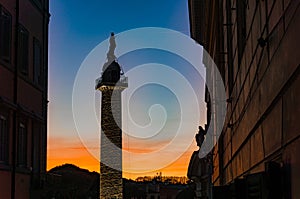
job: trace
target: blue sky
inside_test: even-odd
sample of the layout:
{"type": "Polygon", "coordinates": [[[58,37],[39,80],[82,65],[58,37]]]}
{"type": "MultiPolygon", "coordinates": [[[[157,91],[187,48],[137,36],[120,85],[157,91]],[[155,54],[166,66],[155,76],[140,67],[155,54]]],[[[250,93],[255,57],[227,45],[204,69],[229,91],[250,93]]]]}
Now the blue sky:
{"type": "MultiPolygon", "coordinates": [[[[50,2],[50,12],[51,14],[49,36],[49,136],[49,141],[50,159],[55,162],[55,150],[62,151],[62,149],[75,148],[79,140],[73,119],[72,110],[72,94],[75,78],[78,70],[85,59],[88,55],[98,44],[107,39],[112,31],[117,34],[127,30],[143,27],[159,27],[171,29],[178,31],[189,36],[188,9],[187,0],[117,0],[113,1],[109,0],[91,0],[87,1],[77,0],[54,0],[50,2]]],[[[141,64],[154,62],[172,66],[176,70],[187,78],[190,82],[197,82],[198,77],[186,61],[171,54],[172,53],[150,49],[143,52],[141,51],[131,52],[120,57],[119,61],[125,64],[124,69],[125,71],[130,69],[129,65],[133,66],[141,64]],[[189,70],[185,70],[182,65],[188,66],[189,70]],[[135,57],[139,57],[139,59],[133,60],[135,57]]],[[[166,88],[155,85],[149,85],[151,86],[140,88],[141,94],[137,95],[136,99],[143,96],[139,101],[145,102],[145,104],[135,103],[140,111],[156,103],[166,105],[166,111],[173,113],[173,129],[179,125],[174,123],[179,120],[178,115],[180,112],[176,107],[178,99],[166,88]],[[156,96],[152,95],[156,92],[156,96]]],[[[199,83],[199,87],[194,87],[203,95],[203,84],[199,83]]],[[[133,116],[145,115],[136,111],[133,116]]],[[[192,127],[196,133],[198,124],[192,127]]],[[[145,120],[140,122],[147,122],[148,116],[146,115],[145,120]]],[[[99,64],[99,77],[101,67],[99,64]]],[[[56,163],[62,163],[57,160],[56,163]]],[[[83,167],[87,165],[78,165],[83,167]]]]}
{"type": "MultiPolygon", "coordinates": [[[[95,46],[108,37],[111,31],[117,33],[134,28],[151,26],[168,28],[180,31],[186,34],[189,34],[187,1],[183,0],[157,0],[145,1],[131,0],[127,1],[121,0],[91,0],[87,1],[77,0],[55,0],[50,3],[51,20],[50,18],[49,55],[49,88],[50,108],[56,108],[65,112],[65,118],[70,116],[69,113],[72,88],[76,73],[82,62],[87,55],[95,46]]],[[[59,118],[58,114],[55,118],[59,118]]]]}

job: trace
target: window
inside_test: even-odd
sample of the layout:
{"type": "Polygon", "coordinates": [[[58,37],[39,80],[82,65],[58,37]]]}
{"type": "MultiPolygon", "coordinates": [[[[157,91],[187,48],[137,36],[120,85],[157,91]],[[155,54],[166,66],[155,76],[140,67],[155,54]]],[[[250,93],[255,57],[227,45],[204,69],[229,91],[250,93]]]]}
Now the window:
{"type": "Polygon", "coordinates": [[[9,144],[8,127],[6,118],[4,116],[0,115],[0,163],[8,163],[8,160],[9,144]]]}
{"type": "Polygon", "coordinates": [[[33,46],[33,58],[34,76],[34,83],[39,84],[37,85],[41,85],[43,84],[42,69],[42,51],[40,43],[37,39],[34,39],[33,46]]]}
{"type": "Polygon", "coordinates": [[[39,173],[40,171],[40,166],[41,148],[41,141],[40,141],[42,130],[41,126],[38,124],[34,124],[33,127],[33,154],[32,158],[33,166],[33,172],[35,173],[39,173]]]}
{"type": "Polygon", "coordinates": [[[26,126],[22,123],[20,123],[18,136],[17,145],[17,150],[18,154],[17,155],[17,165],[20,167],[26,167],[27,163],[27,133],[26,126]]]}
{"type": "Polygon", "coordinates": [[[6,62],[10,62],[11,54],[11,27],[12,25],[11,20],[12,22],[11,16],[0,4],[0,59],[6,62]]]}
{"type": "Polygon", "coordinates": [[[28,45],[29,35],[27,30],[22,26],[20,26],[19,30],[18,53],[18,63],[20,70],[21,73],[25,75],[28,75],[28,45]]]}
{"type": "Polygon", "coordinates": [[[237,14],[237,32],[238,58],[238,64],[240,65],[246,42],[246,20],[246,15],[247,1],[249,0],[238,0],[237,2],[236,0],[237,14]]]}

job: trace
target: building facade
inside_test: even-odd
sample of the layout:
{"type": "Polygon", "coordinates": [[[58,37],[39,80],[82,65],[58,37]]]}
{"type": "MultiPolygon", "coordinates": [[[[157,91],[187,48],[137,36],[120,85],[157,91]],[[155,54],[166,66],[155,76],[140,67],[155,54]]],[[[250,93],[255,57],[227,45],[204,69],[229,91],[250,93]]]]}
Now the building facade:
{"type": "Polygon", "coordinates": [[[49,0],[0,0],[0,193],[1,199],[17,199],[38,198],[35,194],[42,188],[46,166],[47,121],[47,101],[48,49],[49,0]]]}
{"type": "MultiPolygon", "coordinates": [[[[299,75],[300,51],[296,49],[300,43],[299,35],[300,13],[300,0],[189,0],[190,26],[191,37],[202,45],[215,62],[222,76],[226,91],[227,103],[226,117],[220,138],[213,150],[213,174],[212,178],[214,198],[300,198],[299,186],[300,182],[300,161],[297,154],[300,150],[300,123],[296,121],[300,111],[300,79],[299,75]]],[[[208,120],[211,125],[218,121],[217,118],[221,113],[212,112],[219,103],[214,97],[214,90],[207,93],[206,100],[209,106],[208,111],[208,120]]],[[[207,71],[207,81],[218,81],[211,75],[211,71],[207,71]]]]}

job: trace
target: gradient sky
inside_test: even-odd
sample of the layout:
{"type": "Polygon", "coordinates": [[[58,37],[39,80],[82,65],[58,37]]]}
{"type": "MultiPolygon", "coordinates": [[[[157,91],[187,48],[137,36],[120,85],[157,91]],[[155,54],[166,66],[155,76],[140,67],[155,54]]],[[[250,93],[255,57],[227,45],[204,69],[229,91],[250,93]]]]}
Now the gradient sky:
{"type": "MultiPolygon", "coordinates": [[[[117,0],[113,1],[109,0],[91,0],[87,1],[77,0],[55,0],[50,2],[50,9],[51,17],[50,21],[49,50],[49,93],[48,158],[47,169],[66,163],[73,163],[80,167],[99,172],[99,163],[89,152],[76,131],[72,113],[72,91],[77,71],[88,54],[92,50],[101,42],[107,39],[110,32],[119,33],[130,29],[142,27],[160,27],[167,28],[182,32],[184,34],[189,35],[188,11],[187,0],[151,0],[146,1],[136,0],[117,0]]],[[[171,93],[167,89],[163,89],[154,85],[151,85],[146,88],[141,87],[140,92],[145,93],[138,96],[147,96],[141,99],[137,96],[132,97],[138,102],[135,103],[139,110],[133,114],[142,125],[146,120],[139,120],[144,111],[141,111],[150,104],[160,103],[164,105],[166,99],[173,98],[171,93]],[[146,103],[138,103],[142,101],[146,103]]],[[[124,71],[129,70],[125,66],[143,64],[132,60],[136,57],[143,57],[143,62],[156,62],[164,64],[170,64],[168,60],[173,60],[175,68],[184,62],[165,52],[158,52],[149,50],[145,52],[135,52],[119,58],[119,62],[124,63],[124,71]]],[[[185,176],[187,167],[192,151],[198,150],[194,142],[189,149],[176,161],[165,168],[158,170],[163,172],[163,175],[172,175],[185,176]]],[[[158,136],[155,143],[148,143],[137,140],[131,140],[131,145],[128,144],[128,139],[124,138],[123,145],[128,150],[142,152],[149,150],[154,150],[156,149],[144,145],[155,146],[164,145],[166,136],[160,137],[158,136]]],[[[166,104],[166,110],[172,112],[173,115],[178,115],[178,111],[176,108],[176,100],[172,100],[175,102],[166,104]]],[[[138,164],[136,159],[124,156],[124,165],[127,167],[138,164]]],[[[152,171],[148,173],[140,174],[124,173],[125,177],[133,178],[143,175],[153,175],[156,173],[152,171]]],[[[196,134],[198,124],[192,124],[191,128],[196,134]]],[[[155,159],[144,164],[151,164],[151,161],[159,161],[160,156],[155,159]]],[[[173,120],[172,127],[176,126],[176,118],[173,120]]],[[[204,85],[199,84],[199,89],[204,85]]],[[[180,71],[184,74],[184,69],[180,71]]]]}

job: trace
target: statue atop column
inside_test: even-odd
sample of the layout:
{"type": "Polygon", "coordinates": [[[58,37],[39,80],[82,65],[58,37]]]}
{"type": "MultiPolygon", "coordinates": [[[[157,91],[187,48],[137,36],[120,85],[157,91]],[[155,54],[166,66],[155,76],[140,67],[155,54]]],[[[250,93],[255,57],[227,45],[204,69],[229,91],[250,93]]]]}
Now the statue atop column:
{"type": "Polygon", "coordinates": [[[118,83],[119,86],[124,86],[126,89],[128,85],[127,78],[126,76],[125,78],[121,65],[117,62],[117,58],[115,54],[116,44],[115,37],[115,33],[111,32],[109,40],[109,49],[107,53],[107,57],[106,61],[102,67],[101,77],[97,79],[96,80],[96,85],[95,89],[97,89],[104,85],[109,86],[114,86],[118,83]]]}
{"type": "Polygon", "coordinates": [[[118,82],[120,78],[121,72],[121,67],[116,61],[116,57],[114,53],[116,47],[116,43],[114,33],[112,32],[109,40],[110,46],[109,45],[109,50],[107,54],[107,60],[105,64],[103,65],[102,70],[102,82],[110,83],[114,84],[118,82]]]}
{"type": "Polygon", "coordinates": [[[114,198],[119,199],[123,198],[122,164],[122,93],[128,86],[127,78],[123,75],[121,79],[121,67],[117,61],[114,53],[116,46],[114,33],[112,32],[109,40],[110,44],[106,63],[103,65],[101,77],[96,80],[96,89],[101,91],[101,130],[100,169],[100,198],[114,198]]]}
{"type": "Polygon", "coordinates": [[[114,34],[112,31],[109,41],[109,50],[107,54],[107,62],[103,65],[102,72],[104,72],[111,63],[116,60],[116,56],[115,56],[114,52],[116,48],[116,43],[114,34]]]}

